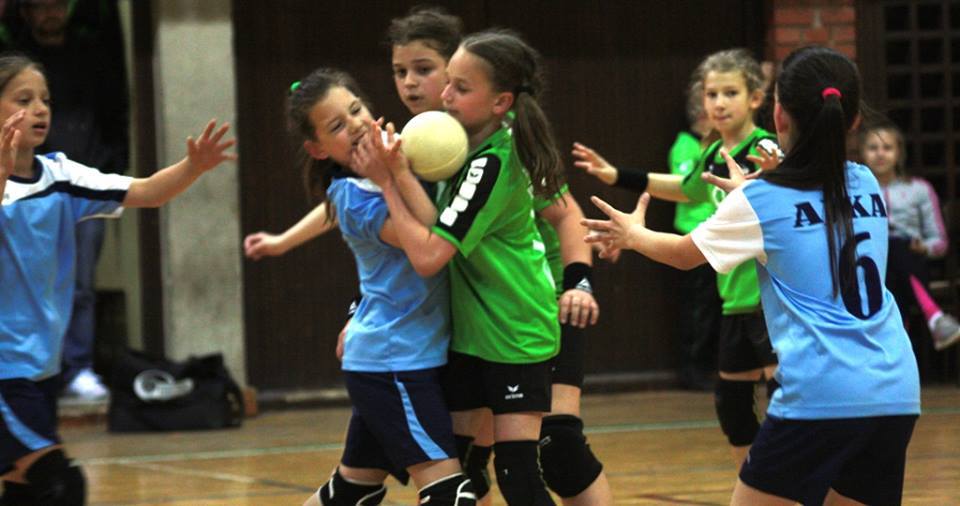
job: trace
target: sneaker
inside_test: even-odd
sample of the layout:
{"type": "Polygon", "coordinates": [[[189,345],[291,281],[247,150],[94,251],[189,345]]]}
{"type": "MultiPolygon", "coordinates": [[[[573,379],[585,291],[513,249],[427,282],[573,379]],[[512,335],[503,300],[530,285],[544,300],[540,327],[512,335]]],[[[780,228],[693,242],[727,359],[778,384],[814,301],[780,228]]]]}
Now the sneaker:
{"type": "Polygon", "coordinates": [[[65,395],[88,401],[99,401],[107,399],[109,392],[100,379],[91,369],[82,369],[66,388],[65,395]]]}
{"type": "Polygon", "coordinates": [[[934,348],[938,351],[943,350],[960,340],[960,324],[955,317],[945,314],[935,321],[934,326],[931,332],[934,343],[934,348]]]}

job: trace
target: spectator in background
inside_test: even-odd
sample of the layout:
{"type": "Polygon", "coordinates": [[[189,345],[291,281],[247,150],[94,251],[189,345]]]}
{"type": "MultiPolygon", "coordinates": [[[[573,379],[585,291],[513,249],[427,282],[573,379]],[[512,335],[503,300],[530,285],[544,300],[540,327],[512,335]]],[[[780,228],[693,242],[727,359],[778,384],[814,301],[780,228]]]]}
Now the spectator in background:
{"type": "MultiPolygon", "coordinates": [[[[16,40],[16,48],[43,64],[48,78],[51,99],[56,117],[46,142],[37,152],[64,152],[73,160],[107,173],[124,173],[128,165],[128,92],[116,0],[20,0],[18,4],[23,26],[16,40]],[[71,13],[83,13],[83,25],[72,22],[71,13]]],[[[105,228],[104,219],[79,222],[76,229],[77,255],[76,289],[71,320],[64,339],[62,368],[66,394],[86,400],[103,400],[109,393],[93,370],[95,327],[95,269],[103,242],[105,228]]]]}

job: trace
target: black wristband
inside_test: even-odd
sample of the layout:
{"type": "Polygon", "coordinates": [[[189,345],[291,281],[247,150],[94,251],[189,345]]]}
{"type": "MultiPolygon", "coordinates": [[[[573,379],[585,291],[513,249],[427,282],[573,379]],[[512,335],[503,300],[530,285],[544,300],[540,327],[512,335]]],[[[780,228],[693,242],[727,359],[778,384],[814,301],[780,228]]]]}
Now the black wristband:
{"type": "Polygon", "coordinates": [[[593,293],[592,280],[592,266],[581,262],[574,262],[565,266],[563,276],[563,281],[562,286],[564,291],[575,289],[581,290],[589,293],[593,293]]]}
{"type": "Polygon", "coordinates": [[[645,192],[648,185],[648,173],[644,171],[636,169],[617,169],[618,175],[614,186],[631,190],[641,193],[645,192]]]}
{"type": "Polygon", "coordinates": [[[358,294],[352,299],[347,312],[347,318],[348,320],[352,318],[356,312],[362,299],[362,294],[358,294]]]}

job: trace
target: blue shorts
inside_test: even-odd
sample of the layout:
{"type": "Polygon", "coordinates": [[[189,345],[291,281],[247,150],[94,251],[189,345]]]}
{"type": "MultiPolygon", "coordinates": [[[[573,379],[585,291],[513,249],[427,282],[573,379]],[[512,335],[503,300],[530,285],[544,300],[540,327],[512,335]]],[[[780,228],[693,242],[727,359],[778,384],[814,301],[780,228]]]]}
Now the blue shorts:
{"type": "Polygon", "coordinates": [[[0,475],[9,471],[17,460],[31,453],[61,443],[57,431],[57,398],[61,384],[60,377],[56,376],[39,382],[21,378],[0,380],[0,475]]]}
{"type": "Polygon", "coordinates": [[[445,403],[439,381],[439,368],[425,370],[383,373],[369,373],[344,371],[346,386],[354,409],[348,428],[342,463],[351,467],[381,469],[388,471],[405,484],[409,478],[405,470],[410,466],[430,461],[456,458],[457,454],[450,415],[445,403]]]}
{"type": "Polygon", "coordinates": [[[874,506],[897,505],[901,503],[906,451],[917,417],[913,415],[817,420],[786,420],[768,415],[750,450],[739,476],[744,483],[763,492],[790,499],[805,504],[822,504],[830,488],[844,496],[874,506]]]}

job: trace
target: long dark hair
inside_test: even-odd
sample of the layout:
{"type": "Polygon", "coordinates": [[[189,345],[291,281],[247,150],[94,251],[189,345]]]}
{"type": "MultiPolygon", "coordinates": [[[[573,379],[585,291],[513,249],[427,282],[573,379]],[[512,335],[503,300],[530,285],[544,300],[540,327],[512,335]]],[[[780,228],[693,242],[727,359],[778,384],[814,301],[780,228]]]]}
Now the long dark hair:
{"type": "Polygon", "coordinates": [[[841,287],[838,273],[847,269],[855,270],[856,254],[854,247],[838,249],[838,241],[843,242],[852,238],[852,207],[847,191],[845,167],[847,133],[860,113],[861,79],[856,66],[849,58],[834,50],[824,47],[812,46],[796,50],[785,59],[777,81],[776,98],[791,120],[792,144],[783,161],[776,170],[764,173],[763,177],[772,183],[800,189],[822,189],[831,274],[834,294],[854,289],[854,278],[841,287]]]}
{"type": "Polygon", "coordinates": [[[490,66],[490,79],[496,91],[514,93],[513,109],[515,113],[512,130],[518,158],[529,174],[534,192],[539,196],[550,197],[558,193],[564,182],[564,173],[551,125],[538,101],[545,87],[540,54],[512,31],[497,29],[477,33],[466,37],[460,47],[483,60],[490,66]]]}
{"type": "MultiPolygon", "coordinates": [[[[310,112],[316,104],[326,98],[330,90],[336,87],[344,87],[359,98],[365,105],[369,104],[360,90],[355,80],[347,73],[334,68],[318,68],[301,80],[294,83],[291,87],[287,102],[287,111],[288,127],[291,132],[297,134],[303,140],[316,140],[316,128],[310,120],[310,112]]],[[[332,169],[337,164],[331,159],[315,159],[303,151],[303,177],[304,185],[309,197],[318,201],[324,198],[326,190],[330,182],[332,169]]],[[[334,215],[330,211],[329,202],[325,202],[328,207],[328,219],[332,220],[334,215]]]]}

